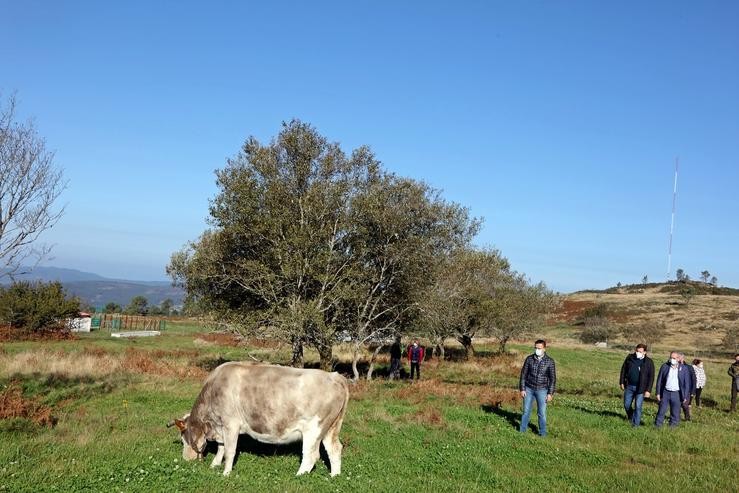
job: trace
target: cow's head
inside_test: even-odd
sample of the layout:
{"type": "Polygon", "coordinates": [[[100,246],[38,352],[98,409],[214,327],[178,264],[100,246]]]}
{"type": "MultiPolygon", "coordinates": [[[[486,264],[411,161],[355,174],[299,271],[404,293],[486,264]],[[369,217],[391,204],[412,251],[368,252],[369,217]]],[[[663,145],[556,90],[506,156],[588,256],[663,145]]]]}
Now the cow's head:
{"type": "Polygon", "coordinates": [[[183,445],[183,460],[190,461],[196,459],[202,459],[207,443],[206,436],[210,431],[210,427],[208,424],[196,419],[191,418],[189,414],[180,419],[173,420],[170,425],[177,426],[181,434],[181,438],[183,445]]]}

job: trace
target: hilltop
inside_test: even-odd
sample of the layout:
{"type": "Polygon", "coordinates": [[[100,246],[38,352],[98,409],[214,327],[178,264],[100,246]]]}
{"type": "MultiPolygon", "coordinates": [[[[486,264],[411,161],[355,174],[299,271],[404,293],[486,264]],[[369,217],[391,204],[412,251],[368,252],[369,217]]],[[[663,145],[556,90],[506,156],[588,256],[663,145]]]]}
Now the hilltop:
{"type": "MultiPolygon", "coordinates": [[[[602,290],[585,290],[566,295],[561,307],[554,316],[555,323],[577,325],[590,313],[603,313],[608,320],[616,326],[657,324],[664,323],[668,333],[660,342],[660,346],[705,350],[719,349],[726,332],[739,326],[739,289],[715,286],[697,281],[654,283],[613,287],[602,290]],[[681,294],[687,290],[692,291],[692,297],[681,294]]],[[[630,343],[634,341],[620,341],[616,342],[630,343]]]]}

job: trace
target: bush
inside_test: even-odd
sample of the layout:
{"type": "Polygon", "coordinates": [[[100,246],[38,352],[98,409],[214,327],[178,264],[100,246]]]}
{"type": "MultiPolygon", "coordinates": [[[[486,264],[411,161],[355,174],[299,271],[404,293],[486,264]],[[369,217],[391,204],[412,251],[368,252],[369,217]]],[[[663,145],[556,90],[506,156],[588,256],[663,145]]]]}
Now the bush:
{"type": "Polygon", "coordinates": [[[666,325],[663,321],[659,321],[625,326],[621,330],[622,337],[631,345],[635,346],[637,344],[642,343],[647,345],[650,351],[653,345],[661,340],[668,332],[666,325]]]}
{"type": "Polygon", "coordinates": [[[609,313],[609,309],[607,303],[599,303],[595,305],[587,308],[583,311],[581,316],[584,321],[595,318],[600,318],[605,319],[609,313]]]}
{"type": "Polygon", "coordinates": [[[59,282],[44,283],[16,282],[7,287],[0,287],[0,325],[8,325],[14,329],[23,330],[32,332],[64,327],[64,320],[71,317],[77,316],[80,310],[80,300],[74,297],[67,297],[65,290],[59,282]]]}
{"type": "Polygon", "coordinates": [[[723,345],[732,352],[735,353],[739,350],[739,330],[735,327],[727,330],[727,332],[724,337],[722,341],[723,345]]]}
{"type": "Polygon", "coordinates": [[[603,317],[590,317],[585,319],[584,323],[584,327],[580,333],[580,341],[587,344],[591,344],[599,342],[607,342],[612,336],[613,331],[611,325],[607,319],[603,317]]]}

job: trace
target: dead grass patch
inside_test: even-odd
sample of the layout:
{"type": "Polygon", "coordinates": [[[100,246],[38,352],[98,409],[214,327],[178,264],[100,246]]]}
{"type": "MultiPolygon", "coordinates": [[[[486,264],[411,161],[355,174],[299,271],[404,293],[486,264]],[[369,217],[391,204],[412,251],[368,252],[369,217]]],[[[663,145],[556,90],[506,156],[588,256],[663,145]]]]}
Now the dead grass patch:
{"type": "Polygon", "coordinates": [[[0,342],[33,341],[48,341],[71,340],[77,339],[77,336],[66,328],[52,328],[35,331],[28,331],[10,327],[11,326],[0,326],[0,342]]]}
{"type": "Polygon", "coordinates": [[[92,354],[84,351],[68,353],[61,351],[38,350],[21,352],[14,355],[0,355],[0,372],[6,376],[38,374],[63,375],[72,378],[88,377],[101,378],[121,370],[120,358],[103,351],[103,354],[92,354]]]}
{"type": "Polygon", "coordinates": [[[181,378],[196,378],[200,379],[207,376],[207,372],[196,366],[182,363],[172,359],[162,357],[155,359],[153,352],[145,351],[132,348],[127,348],[123,356],[121,363],[121,367],[125,370],[136,373],[154,374],[161,376],[173,376],[181,378]]]}
{"type": "Polygon", "coordinates": [[[42,404],[36,399],[24,397],[22,390],[17,382],[11,382],[0,394],[0,420],[19,418],[27,419],[39,426],[47,426],[52,427],[56,425],[57,420],[52,414],[52,408],[42,404]]]}
{"type": "Polygon", "coordinates": [[[414,404],[421,404],[426,402],[429,397],[441,398],[459,404],[471,404],[477,406],[485,404],[503,405],[518,402],[518,393],[513,389],[492,387],[488,385],[474,385],[444,382],[437,379],[428,379],[414,382],[409,385],[398,388],[393,393],[396,398],[405,400],[414,404]]]}
{"type": "Polygon", "coordinates": [[[442,429],[447,427],[446,422],[440,410],[435,407],[428,406],[421,408],[414,413],[412,413],[406,416],[406,421],[424,426],[442,429]]]}

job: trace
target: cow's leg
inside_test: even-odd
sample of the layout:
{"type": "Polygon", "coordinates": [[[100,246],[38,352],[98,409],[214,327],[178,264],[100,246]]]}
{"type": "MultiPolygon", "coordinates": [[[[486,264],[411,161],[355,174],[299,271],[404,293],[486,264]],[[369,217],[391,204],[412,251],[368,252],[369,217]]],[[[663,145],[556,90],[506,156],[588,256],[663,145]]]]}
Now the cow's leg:
{"type": "MultiPolygon", "coordinates": [[[[228,476],[232,469],[238,442],[238,438],[239,434],[237,429],[236,431],[230,430],[225,430],[224,437],[224,444],[223,444],[225,459],[225,465],[223,475],[228,476]]],[[[219,446],[219,454],[220,452],[220,444],[219,446]]]]}
{"type": "Polygon", "coordinates": [[[225,449],[224,444],[222,443],[218,443],[218,447],[217,452],[212,462],[210,467],[213,467],[211,468],[217,467],[221,465],[223,460],[225,449]]]}
{"type": "Polygon", "coordinates": [[[334,426],[327,434],[322,442],[330,460],[330,466],[331,470],[330,474],[332,477],[341,474],[341,455],[343,447],[338,438],[338,428],[334,426]]]}
{"type": "Polygon", "coordinates": [[[310,429],[303,433],[302,458],[301,464],[297,474],[298,475],[310,472],[313,468],[316,462],[320,457],[319,446],[320,448],[320,429],[316,424],[315,426],[311,426],[310,429]]]}

